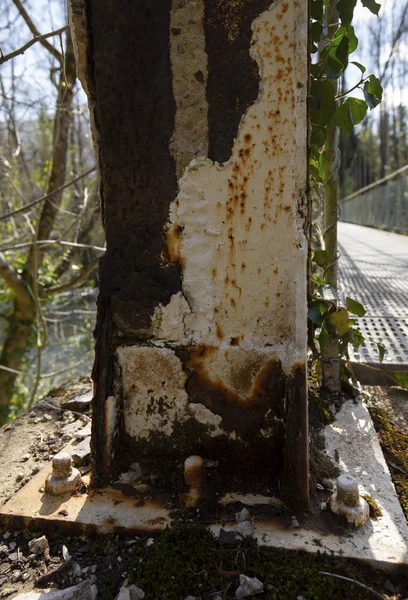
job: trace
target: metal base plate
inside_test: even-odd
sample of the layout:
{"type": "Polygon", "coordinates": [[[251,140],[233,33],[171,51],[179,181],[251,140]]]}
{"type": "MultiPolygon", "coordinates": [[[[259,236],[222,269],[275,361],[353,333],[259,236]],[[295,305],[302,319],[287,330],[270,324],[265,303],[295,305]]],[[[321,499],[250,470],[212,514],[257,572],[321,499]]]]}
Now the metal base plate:
{"type": "MultiPolygon", "coordinates": [[[[246,495],[234,495],[234,500],[248,506],[253,520],[255,537],[261,545],[315,552],[327,551],[336,555],[366,560],[386,568],[408,566],[408,527],[401,508],[367,408],[360,402],[349,401],[344,404],[334,423],[326,428],[325,433],[327,454],[334,460],[337,456],[340,469],[353,475],[360,484],[360,493],[370,494],[383,509],[383,516],[377,520],[371,520],[364,528],[357,530],[344,529],[330,512],[318,510],[298,518],[301,524],[300,528],[292,528],[292,516],[290,512],[274,516],[272,507],[276,506],[276,499],[246,495]]],[[[108,488],[70,496],[52,497],[42,491],[45,479],[52,465],[46,467],[0,509],[0,526],[7,528],[17,528],[38,529],[45,532],[59,530],[71,534],[96,533],[117,533],[131,536],[141,534],[152,536],[161,532],[172,522],[170,512],[160,500],[147,497],[143,499],[126,496],[119,490],[108,488]]],[[[216,535],[221,528],[234,530],[235,524],[232,518],[208,525],[216,535]]],[[[319,492],[322,501],[328,498],[327,493],[319,492]]],[[[226,504],[226,496],[218,504],[226,504]]]]}

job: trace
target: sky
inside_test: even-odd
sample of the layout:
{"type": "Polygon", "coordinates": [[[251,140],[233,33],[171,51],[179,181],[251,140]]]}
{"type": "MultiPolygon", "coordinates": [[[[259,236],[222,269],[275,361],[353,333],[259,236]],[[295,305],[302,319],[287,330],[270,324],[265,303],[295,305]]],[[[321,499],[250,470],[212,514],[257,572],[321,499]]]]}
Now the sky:
{"type": "MultiPolygon", "coordinates": [[[[14,76],[15,80],[16,113],[19,121],[28,118],[32,118],[33,111],[32,106],[43,105],[51,114],[55,109],[56,90],[50,79],[50,69],[57,66],[57,62],[41,44],[37,42],[23,54],[1,66],[1,76],[8,99],[13,97],[12,81],[14,76]]],[[[2,17],[2,25],[0,29],[0,45],[4,55],[20,47],[31,39],[32,35],[27,26],[17,12],[11,0],[0,0],[0,13],[2,17]]],[[[40,33],[45,33],[56,30],[67,23],[65,4],[62,0],[30,0],[23,3],[40,33]]],[[[57,36],[48,40],[59,50],[61,46],[61,39],[57,36]]],[[[83,108],[86,103],[86,97],[82,93],[78,99],[83,108]]]]}
{"type": "MultiPolygon", "coordinates": [[[[353,24],[360,44],[350,60],[360,62],[367,67],[367,74],[372,73],[378,76],[378,69],[374,59],[374,45],[371,29],[381,27],[381,46],[380,61],[382,70],[391,52],[391,42],[401,21],[402,11],[408,0],[382,0],[378,18],[366,8],[359,1],[354,12],[354,19],[353,24]]],[[[408,86],[398,80],[398,70],[408,70],[408,37],[406,32],[394,51],[394,55],[398,60],[399,67],[395,69],[394,79],[385,83],[384,99],[388,106],[396,106],[400,104],[408,105],[408,86]]],[[[350,87],[359,80],[360,71],[350,64],[347,74],[347,80],[350,87]]]]}

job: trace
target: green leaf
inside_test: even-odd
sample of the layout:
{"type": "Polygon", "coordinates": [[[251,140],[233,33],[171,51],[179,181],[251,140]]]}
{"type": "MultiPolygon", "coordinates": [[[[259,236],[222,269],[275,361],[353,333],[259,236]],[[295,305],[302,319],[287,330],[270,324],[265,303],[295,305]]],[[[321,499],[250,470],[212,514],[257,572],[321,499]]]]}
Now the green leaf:
{"type": "Polygon", "coordinates": [[[390,373],[392,374],[391,375],[398,385],[406,390],[408,390],[408,373],[404,372],[405,371],[399,372],[394,371],[390,373]]]}
{"type": "Polygon", "coordinates": [[[356,7],[357,0],[339,0],[337,4],[337,9],[341,22],[346,25],[351,23],[353,16],[355,5],[356,7]]]}
{"type": "Polygon", "coordinates": [[[323,28],[323,27],[322,23],[318,21],[315,21],[311,23],[310,28],[310,33],[312,41],[318,43],[320,40],[323,28]]]}
{"type": "Polygon", "coordinates": [[[348,25],[345,29],[346,29],[346,36],[348,37],[349,41],[349,46],[348,53],[351,54],[357,49],[358,45],[358,39],[356,35],[355,34],[354,28],[352,25],[348,25]]]}
{"type": "Polygon", "coordinates": [[[317,126],[313,126],[312,128],[311,139],[311,144],[315,144],[318,148],[322,148],[326,140],[327,136],[327,129],[324,127],[317,126]]]}
{"type": "Polygon", "coordinates": [[[315,78],[319,78],[322,74],[324,70],[324,66],[322,64],[316,63],[314,63],[310,65],[310,70],[311,76],[315,78]]]}
{"type": "Polygon", "coordinates": [[[322,182],[323,181],[325,180],[326,168],[326,154],[325,152],[321,152],[319,158],[319,174],[321,178],[322,182]]]}
{"type": "Polygon", "coordinates": [[[381,102],[382,98],[383,90],[379,79],[374,75],[370,75],[364,85],[364,96],[368,106],[371,110],[377,106],[381,102]]]}
{"type": "Polygon", "coordinates": [[[367,106],[366,102],[360,99],[351,97],[346,99],[341,105],[337,107],[333,117],[333,122],[347,132],[352,131],[354,126],[359,123],[364,119],[367,110],[367,106]]]}
{"type": "Polygon", "coordinates": [[[341,26],[335,33],[333,39],[325,45],[320,55],[325,65],[326,74],[331,78],[338,78],[345,69],[348,61],[349,47],[350,40],[347,34],[347,29],[341,26]]]}
{"type": "Polygon", "coordinates": [[[311,120],[314,125],[318,125],[324,127],[329,123],[336,109],[336,104],[335,100],[336,90],[334,83],[331,81],[326,79],[324,80],[315,80],[311,82],[310,98],[311,120]]]}
{"type": "Polygon", "coordinates": [[[343,25],[339,27],[330,43],[325,47],[322,53],[322,57],[332,52],[332,49],[339,46],[345,38],[349,41],[348,54],[353,53],[356,49],[358,45],[358,39],[355,34],[354,27],[351,25],[343,26],[343,25]]]}
{"type": "Polygon", "coordinates": [[[362,5],[370,10],[373,14],[378,15],[378,13],[381,7],[381,5],[373,0],[361,0],[362,5]]]}
{"type": "Polygon", "coordinates": [[[329,338],[329,336],[328,332],[324,326],[322,326],[321,331],[317,339],[318,339],[321,354],[324,355],[327,349],[328,342],[329,338]]]}
{"type": "Polygon", "coordinates": [[[313,259],[312,259],[318,266],[323,267],[327,264],[328,264],[330,260],[330,256],[328,252],[324,250],[316,250],[313,255],[313,259]]]}
{"type": "Polygon", "coordinates": [[[350,329],[350,327],[347,310],[343,308],[339,308],[336,312],[330,314],[329,319],[330,323],[335,326],[338,334],[341,337],[348,333],[350,329]]]}
{"type": "Polygon", "coordinates": [[[366,311],[363,305],[355,300],[349,297],[346,297],[346,302],[347,310],[351,313],[356,315],[359,317],[363,317],[366,313],[366,311]]]}
{"type": "Polygon", "coordinates": [[[309,171],[310,177],[314,180],[320,184],[322,180],[320,175],[319,170],[318,162],[313,159],[312,158],[310,162],[309,171]]]}
{"type": "Polygon", "coordinates": [[[335,55],[338,61],[341,63],[342,67],[347,66],[347,63],[349,51],[349,45],[350,41],[348,37],[344,35],[340,43],[337,47],[335,51],[335,55]]]}
{"type": "Polygon", "coordinates": [[[379,359],[381,364],[383,361],[386,350],[386,349],[383,343],[382,344],[382,340],[378,340],[376,344],[379,351],[379,359]]]}
{"type": "Polygon", "coordinates": [[[316,285],[320,288],[325,285],[325,280],[315,273],[313,273],[312,278],[312,279],[316,285]]]}
{"type": "Polygon", "coordinates": [[[351,335],[351,339],[353,344],[353,346],[356,350],[364,343],[365,339],[360,329],[356,328],[354,328],[350,331],[351,335]]]}
{"type": "Polygon", "coordinates": [[[323,0],[312,0],[311,5],[311,13],[310,15],[313,19],[322,21],[323,17],[323,0]]]}
{"type": "Polygon", "coordinates": [[[311,321],[315,324],[319,326],[321,325],[324,317],[320,305],[325,303],[315,302],[316,301],[309,303],[308,312],[308,319],[311,321]]]}
{"type": "Polygon", "coordinates": [[[358,67],[362,73],[363,74],[365,73],[366,69],[366,67],[360,63],[355,61],[353,61],[350,63],[358,67]]]}

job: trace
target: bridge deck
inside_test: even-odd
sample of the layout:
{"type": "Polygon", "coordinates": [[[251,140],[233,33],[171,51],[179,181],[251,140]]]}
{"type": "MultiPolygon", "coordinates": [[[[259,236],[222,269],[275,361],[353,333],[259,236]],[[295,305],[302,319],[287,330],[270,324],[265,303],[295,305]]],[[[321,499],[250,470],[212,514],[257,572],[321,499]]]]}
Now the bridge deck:
{"type": "Polygon", "coordinates": [[[379,363],[379,354],[376,341],[381,338],[386,350],[383,364],[408,366],[408,236],[392,233],[348,223],[339,222],[338,234],[340,256],[339,261],[339,297],[349,296],[362,303],[367,311],[366,315],[358,320],[360,328],[366,340],[355,355],[356,360],[366,363],[379,363]]]}

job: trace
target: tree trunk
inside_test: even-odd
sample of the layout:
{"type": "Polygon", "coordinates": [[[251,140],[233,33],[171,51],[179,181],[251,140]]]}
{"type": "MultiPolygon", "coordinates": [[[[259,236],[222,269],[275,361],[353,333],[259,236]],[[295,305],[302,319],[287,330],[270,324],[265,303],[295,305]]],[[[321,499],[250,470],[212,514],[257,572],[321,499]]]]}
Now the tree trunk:
{"type": "MultiPolygon", "coordinates": [[[[329,256],[329,265],[326,271],[325,281],[337,291],[337,231],[339,187],[338,182],[338,156],[339,150],[338,127],[332,122],[328,127],[327,136],[324,151],[325,164],[324,185],[324,236],[325,248],[329,256]]],[[[322,357],[322,387],[332,392],[340,392],[340,371],[339,348],[338,339],[329,333],[329,338],[326,349],[322,357]]],[[[331,0],[327,12],[327,24],[338,22],[338,17],[335,0],[331,0]]],[[[329,37],[333,37],[338,27],[329,27],[329,37]]]]}
{"type": "Polygon", "coordinates": [[[0,369],[0,424],[4,423],[7,419],[9,411],[10,403],[18,373],[21,367],[23,359],[30,346],[30,339],[32,331],[32,325],[35,319],[36,313],[35,304],[27,289],[25,301],[16,298],[14,302],[13,312],[10,318],[7,335],[3,346],[0,360],[0,364],[14,371],[0,369]]]}
{"type": "Polygon", "coordinates": [[[380,158],[381,162],[380,173],[380,178],[386,177],[389,158],[389,116],[388,112],[385,107],[383,108],[381,104],[380,119],[380,158]]]}
{"type": "MultiPolygon", "coordinates": [[[[54,129],[52,164],[52,168],[47,191],[49,193],[63,185],[65,181],[67,157],[69,142],[69,130],[72,120],[71,111],[76,75],[75,60],[70,32],[67,32],[65,59],[60,75],[58,96],[54,129]]],[[[47,240],[51,234],[64,191],[60,191],[44,202],[41,213],[36,234],[36,240],[47,240]]],[[[44,247],[33,245],[30,249],[27,266],[27,278],[29,282],[36,276],[43,259],[44,247]]]]}
{"type": "MultiPolygon", "coordinates": [[[[327,138],[324,152],[326,169],[325,175],[324,196],[324,235],[325,249],[328,253],[330,258],[329,266],[327,269],[325,279],[330,286],[337,290],[337,230],[338,208],[338,194],[339,196],[337,169],[338,165],[338,129],[336,125],[332,123],[328,128],[327,138]]],[[[322,358],[322,387],[332,392],[336,392],[340,391],[340,369],[339,348],[338,339],[329,333],[329,337],[326,349],[322,358]]]]}
{"type": "MultiPolygon", "coordinates": [[[[24,284],[24,292],[15,299],[9,325],[0,358],[0,365],[18,372],[21,368],[23,358],[31,346],[30,339],[33,325],[36,319],[36,304],[33,293],[34,285],[40,267],[44,257],[44,248],[33,243],[28,254],[27,267],[22,276],[24,284]]],[[[76,74],[75,62],[70,33],[68,31],[64,63],[60,75],[58,96],[54,128],[53,152],[51,160],[52,169],[47,190],[47,194],[63,185],[65,180],[67,155],[69,139],[68,135],[71,119],[71,110],[76,74]]],[[[44,202],[38,224],[35,241],[49,238],[53,228],[55,220],[62,197],[62,191],[55,194],[44,202]]],[[[15,384],[18,373],[0,368],[0,424],[6,421],[15,384]]]]}

